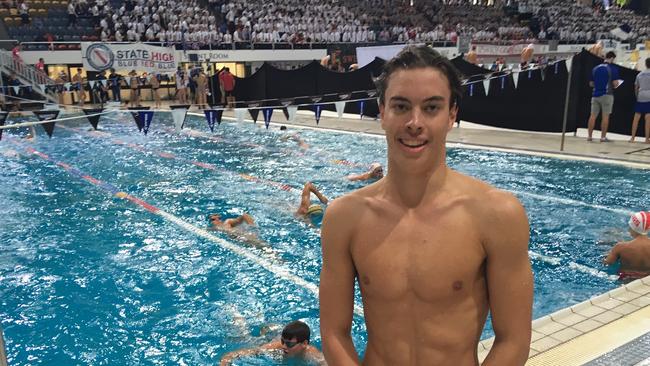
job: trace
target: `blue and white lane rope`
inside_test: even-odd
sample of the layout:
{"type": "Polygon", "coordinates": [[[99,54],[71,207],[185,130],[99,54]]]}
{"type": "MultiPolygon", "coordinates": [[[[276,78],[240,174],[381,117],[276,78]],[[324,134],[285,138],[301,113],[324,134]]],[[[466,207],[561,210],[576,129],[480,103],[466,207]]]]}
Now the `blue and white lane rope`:
{"type": "MultiPolygon", "coordinates": [[[[62,168],[72,175],[82,179],[118,198],[126,199],[152,213],[162,217],[168,221],[191,233],[208,240],[258,265],[279,278],[291,282],[313,294],[317,299],[319,292],[318,286],[292,273],[286,268],[273,264],[268,260],[257,255],[233,243],[218,237],[204,229],[198,227],[178,217],[125,192],[120,190],[112,184],[99,180],[64,162],[58,161],[48,155],[29,147],[27,147],[13,139],[7,139],[12,143],[18,146],[28,153],[35,155],[62,168]]],[[[354,313],[363,317],[363,308],[355,304],[354,309],[354,313]]]]}

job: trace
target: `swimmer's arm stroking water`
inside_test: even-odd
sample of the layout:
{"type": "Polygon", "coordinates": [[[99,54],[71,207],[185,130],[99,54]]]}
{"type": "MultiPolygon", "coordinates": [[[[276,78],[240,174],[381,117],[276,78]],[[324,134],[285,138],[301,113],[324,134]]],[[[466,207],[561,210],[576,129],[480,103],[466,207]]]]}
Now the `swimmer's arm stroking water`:
{"type": "Polygon", "coordinates": [[[223,356],[220,362],[220,366],[226,366],[230,365],[236,359],[240,357],[251,356],[275,350],[281,349],[282,347],[279,341],[274,341],[255,348],[243,349],[227,353],[227,354],[223,356]]]}
{"type": "Polygon", "coordinates": [[[354,174],[347,176],[347,179],[350,181],[364,181],[370,179],[371,175],[371,173],[369,172],[364,172],[366,173],[358,174],[354,174]]]}

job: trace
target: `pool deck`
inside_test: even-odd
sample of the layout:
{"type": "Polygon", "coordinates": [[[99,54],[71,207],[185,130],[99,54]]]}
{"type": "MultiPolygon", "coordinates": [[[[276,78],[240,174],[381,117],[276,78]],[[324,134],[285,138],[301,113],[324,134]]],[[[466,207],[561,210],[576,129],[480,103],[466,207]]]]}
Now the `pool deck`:
{"type": "MultiPolygon", "coordinates": [[[[551,365],[574,366],[583,365],[650,366],[650,275],[580,303],[534,320],[529,358],[526,365],[533,366],[551,365]]],[[[484,127],[461,121],[460,127],[454,127],[447,138],[448,145],[540,155],[558,158],[596,161],[650,170],[650,144],[643,143],[644,138],[637,138],[637,143],[628,143],[629,136],[608,134],[609,142],[586,142],[586,131],[580,129],[575,137],[573,133],[565,135],[564,151],[560,151],[561,134],[524,132],[484,127]]],[[[384,135],[379,121],[369,118],[360,119],[355,116],[340,119],[335,114],[324,112],[317,126],[312,112],[300,111],[292,122],[287,122],[280,110],[276,110],[273,114],[271,129],[281,125],[304,128],[315,128],[351,132],[384,135]]],[[[481,362],[485,359],[494,341],[491,337],[479,343],[478,355],[481,362]]],[[[225,112],[224,117],[236,118],[234,112],[225,112]]],[[[250,123],[252,117],[246,112],[243,118],[250,123]]],[[[258,124],[263,128],[264,122],[258,120],[258,124]]],[[[594,136],[599,137],[601,132],[595,131],[594,136]]]]}

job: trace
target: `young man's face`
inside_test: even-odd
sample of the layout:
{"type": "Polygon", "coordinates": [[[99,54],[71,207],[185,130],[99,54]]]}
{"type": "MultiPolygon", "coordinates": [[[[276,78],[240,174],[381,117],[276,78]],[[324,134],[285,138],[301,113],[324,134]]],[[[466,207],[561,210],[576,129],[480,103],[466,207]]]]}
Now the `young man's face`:
{"type": "Polygon", "coordinates": [[[402,69],[395,72],[389,77],[387,89],[384,98],[384,103],[379,105],[382,127],[385,132],[387,141],[389,158],[403,164],[424,164],[423,168],[428,168],[438,156],[445,153],[445,144],[446,136],[456,119],[457,107],[450,108],[451,93],[448,80],[444,74],[435,68],[428,67],[406,70],[402,69]]]}
{"type": "Polygon", "coordinates": [[[292,339],[287,339],[281,338],[282,350],[285,355],[290,356],[295,356],[303,353],[307,346],[307,341],[299,342],[296,337],[290,338],[292,339]]]}

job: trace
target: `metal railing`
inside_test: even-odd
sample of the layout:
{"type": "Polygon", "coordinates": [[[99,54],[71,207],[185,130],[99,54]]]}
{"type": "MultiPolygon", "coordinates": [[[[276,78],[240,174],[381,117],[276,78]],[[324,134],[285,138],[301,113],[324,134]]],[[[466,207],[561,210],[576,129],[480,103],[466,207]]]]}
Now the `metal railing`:
{"type": "Polygon", "coordinates": [[[0,67],[4,69],[5,72],[10,74],[12,73],[21,79],[21,81],[31,86],[34,91],[42,95],[51,101],[56,102],[57,100],[56,94],[53,91],[41,89],[41,85],[53,85],[54,81],[50,78],[42,71],[30,65],[26,64],[19,58],[13,57],[12,53],[7,51],[2,50],[0,53],[0,67]]]}

